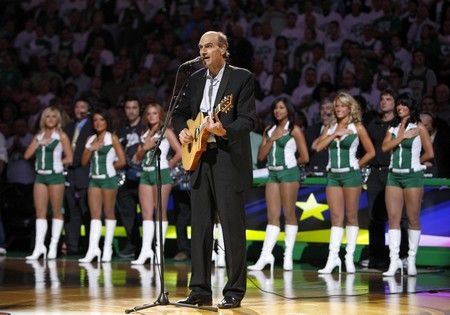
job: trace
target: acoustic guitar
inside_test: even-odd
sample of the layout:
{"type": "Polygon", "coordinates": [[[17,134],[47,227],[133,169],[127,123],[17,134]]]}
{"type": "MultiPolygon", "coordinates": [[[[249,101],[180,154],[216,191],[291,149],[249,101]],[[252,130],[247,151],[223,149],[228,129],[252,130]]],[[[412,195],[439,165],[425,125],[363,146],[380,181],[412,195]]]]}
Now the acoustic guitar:
{"type": "MultiPolygon", "coordinates": [[[[186,171],[193,171],[197,166],[199,162],[201,156],[207,147],[207,143],[209,132],[205,128],[207,120],[202,112],[199,112],[195,119],[196,120],[189,119],[187,122],[187,128],[193,136],[193,142],[186,144],[182,144],[182,165],[186,171]]],[[[231,94],[224,97],[216,107],[214,110],[213,117],[221,112],[228,112],[233,106],[233,97],[231,94]]]]}

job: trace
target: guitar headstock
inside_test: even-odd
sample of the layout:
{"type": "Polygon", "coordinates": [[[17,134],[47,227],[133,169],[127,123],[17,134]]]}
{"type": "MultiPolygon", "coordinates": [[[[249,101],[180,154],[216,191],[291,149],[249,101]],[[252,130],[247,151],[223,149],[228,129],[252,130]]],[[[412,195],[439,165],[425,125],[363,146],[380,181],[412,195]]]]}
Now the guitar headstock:
{"type": "Polygon", "coordinates": [[[231,94],[224,97],[217,106],[216,109],[216,113],[223,112],[228,112],[233,106],[233,95],[231,94]]]}

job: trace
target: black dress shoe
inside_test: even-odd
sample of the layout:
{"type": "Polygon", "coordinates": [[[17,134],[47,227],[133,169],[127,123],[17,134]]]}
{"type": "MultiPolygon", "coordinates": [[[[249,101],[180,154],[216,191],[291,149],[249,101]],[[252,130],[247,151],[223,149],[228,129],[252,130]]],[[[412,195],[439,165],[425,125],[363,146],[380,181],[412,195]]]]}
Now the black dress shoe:
{"type": "Polygon", "coordinates": [[[212,304],[212,298],[211,296],[201,295],[190,295],[185,299],[177,301],[177,303],[184,304],[194,305],[201,306],[211,306],[212,304]]]}
{"type": "Polygon", "coordinates": [[[241,301],[242,300],[234,297],[226,296],[222,299],[222,301],[216,306],[221,309],[227,309],[240,307],[241,301]]]}

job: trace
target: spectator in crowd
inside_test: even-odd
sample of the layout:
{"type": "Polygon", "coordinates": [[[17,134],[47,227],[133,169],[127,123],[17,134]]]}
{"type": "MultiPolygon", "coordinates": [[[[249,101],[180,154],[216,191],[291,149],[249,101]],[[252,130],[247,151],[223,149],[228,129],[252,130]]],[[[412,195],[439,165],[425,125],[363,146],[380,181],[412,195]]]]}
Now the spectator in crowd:
{"type": "MultiPolygon", "coordinates": [[[[8,161],[8,157],[7,153],[5,137],[4,137],[3,133],[0,132],[0,188],[3,188],[4,184],[3,179],[3,172],[8,161]]],[[[6,255],[6,237],[3,224],[2,215],[3,209],[0,209],[0,256],[2,255],[6,255]]]]}
{"type": "Polygon", "coordinates": [[[88,202],[91,216],[89,240],[89,246],[86,254],[84,258],[79,259],[79,262],[85,263],[90,262],[96,258],[99,262],[102,253],[101,262],[110,262],[112,257],[112,244],[116,223],[114,209],[116,201],[118,183],[116,170],[124,167],[126,163],[125,154],[117,136],[111,132],[112,125],[110,115],[106,109],[96,109],[92,115],[91,121],[95,134],[88,138],[81,160],[81,165],[86,166],[90,163],[90,177],[88,193],[88,202]],[[106,232],[104,243],[103,252],[100,251],[99,245],[102,229],[102,213],[104,211],[106,232]]]}
{"type": "Polygon", "coordinates": [[[326,194],[331,213],[331,229],[328,260],[325,267],[317,272],[329,275],[337,267],[341,272],[341,262],[338,255],[344,231],[343,227],[345,219],[347,243],[345,261],[347,273],[355,273],[354,254],[359,229],[358,224],[358,216],[359,200],[361,189],[361,175],[359,169],[365,166],[375,155],[375,151],[365,128],[361,123],[362,118],[359,105],[351,95],[340,91],[333,101],[334,108],[332,121],[329,126],[325,128],[316,145],[316,151],[320,152],[328,146],[329,156],[326,194]],[[358,160],[355,155],[360,141],[366,153],[358,160]]]}
{"type": "Polygon", "coordinates": [[[125,124],[122,124],[118,131],[119,140],[125,152],[126,160],[127,164],[124,169],[125,175],[125,180],[118,190],[117,199],[117,208],[123,225],[127,234],[125,246],[118,254],[121,257],[127,258],[132,257],[134,258],[135,252],[139,245],[139,226],[137,214],[137,207],[139,200],[138,190],[140,175],[142,171],[142,167],[134,158],[140,143],[140,138],[144,130],[143,124],[141,122],[141,105],[140,100],[133,96],[129,96],[124,101],[124,110],[126,118],[125,124]]]}
{"type": "Polygon", "coordinates": [[[432,95],[433,91],[437,84],[437,79],[434,71],[427,66],[425,55],[423,50],[417,49],[413,52],[412,67],[406,78],[406,84],[412,91],[412,97],[414,98],[415,102],[419,102],[423,96],[428,95],[432,95]]]}
{"type": "Polygon", "coordinates": [[[31,215],[34,213],[33,200],[33,185],[35,178],[35,174],[33,166],[31,162],[24,159],[23,155],[26,149],[31,143],[33,139],[33,135],[29,131],[27,124],[24,118],[17,118],[14,122],[12,128],[12,134],[6,141],[8,153],[8,162],[6,172],[7,183],[9,183],[12,188],[13,193],[8,195],[9,203],[16,209],[21,209],[22,212],[27,215],[31,215]]]}
{"type": "Polygon", "coordinates": [[[78,254],[80,251],[80,228],[83,222],[87,232],[89,229],[89,211],[87,197],[87,193],[89,181],[89,167],[81,165],[81,159],[87,140],[93,133],[92,123],[89,116],[91,108],[90,103],[84,99],[77,99],[73,104],[74,119],[64,127],[64,131],[68,135],[71,145],[73,153],[73,160],[67,171],[65,195],[65,250],[67,254],[78,254]]]}
{"type": "Polygon", "coordinates": [[[108,99],[109,103],[113,108],[119,105],[119,100],[120,96],[125,95],[127,91],[127,87],[129,86],[129,83],[125,76],[125,68],[123,63],[118,62],[113,65],[112,72],[112,76],[109,80],[105,81],[103,88],[103,92],[108,99]]]}
{"type": "Polygon", "coordinates": [[[433,176],[443,178],[450,178],[450,150],[449,152],[450,145],[450,141],[448,135],[449,131],[450,131],[448,127],[444,125],[437,125],[435,119],[435,115],[429,112],[422,112],[420,115],[420,119],[423,125],[427,130],[430,136],[431,142],[433,146],[434,155],[434,159],[424,162],[427,167],[427,172],[433,174],[433,176]]]}
{"type": "Polygon", "coordinates": [[[407,276],[416,276],[416,258],[420,237],[420,208],[423,191],[423,171],[425,167],[423,163],[433,158],[433,147],[427,129],[421,124],[416,104],[413,98],[401,95],[396,101],[395,111],[396,116],[386,134],[382,144],[382,152],[391,152],[391,157],[386,187],[385,198],[389,222],[389,239],[390,261],[389,269],[382,274],[386,276],[394,276],[399,268],[403,275],[403,264],[399,257],[399,252],[401,237],[399,226],[404,205],[408,220],[408,242],[409,246],[407,264],[407,276]]]}
{"type": "Polygon", "coordinates": [[[438,58],[439,66],[437,72],[440,82],[450,82],[450,48],[449,50],[450,44],[450,16],[442,23],[438,36],[439,47],[438,50],[439,54],[438,58]]]}
{"type": "Polygon", "coordinates": [[[72,83],[76,86],[76,93],[75,97],[79,97],[89,90],[91,83],[91,78],[85,74],[83,64],[78,58],[74,57],[69,60],[69,70],[70,74],[68,78],[66,79],[65,84],[72,83]]]}
{"type": "Polygon", "coordinates": [[[285,219],[285,246],[283,270],[293,270],[293,250],[297,236],[298,222],[295,212],[295,203],[300,185],[300,172],[298,164],[303,165],[309,162],[308,151],[303,133],[299,127],[294,124],[295,112],[294,107],[287,98],[277,98],[271,105],[273,125],[265,129],[257,160],[267,160],[267,166],[269,170],[269,178],[265,188],[268,222],[264,242],[259,259],[254,265],[249,266],[247,270],[262,270],[268,263],[273,272],[274,258],[272,251],[277,241],[280,230],[280,213],[282,208],[285,219]],[[299,158],[295,158],[298,153],[299,158]]]}
{"type": "Polygon", "coordinates": [[[251,68],[251,61],[253,57],[253,47],[249,40],[245,36],[243,28],[240,24],[237,23],[231,26],[232,38],[230,42],[230,59],[232,63],[236,66],[248,69],[249,71],[251,68]]]}
{"type": "Polygon", "coordinates": [[[448,126],[450,126],[450,91],[449,86],[443,83],[441,83],[436,86],[434,93],[436,104],[437,111],[436,114],[440,116],[439,117],[445,121],[448,126]]]}
{"type": "Polygon", "coordinates": [[[57,108],[47,107],[42,113],[40,121],[40,129],[38,134],[34,138],[24,153],[24,159],[27,160],[35,156],[35,168],[36,174],[33,192],[33,196],[36,213],[36,227],[35,246],[32,254],[25,258],[29,260],[37,260],[41,255],[45,258],[54,259],[57,257],[57,249],[61,232],[63,225],[63,216],[61,211],[64,193],[64,186],[65,178],[63,174],[64,167],[72,163],[73,155],[69,139],[66,134],[62,131],[61,124],[61,113],[57,108]],[[48,254],[45,245],[45,239],[47,231],[47,213],[49,200],[51,205],[52,215],[52,224],[51,239],[48,254]]]}

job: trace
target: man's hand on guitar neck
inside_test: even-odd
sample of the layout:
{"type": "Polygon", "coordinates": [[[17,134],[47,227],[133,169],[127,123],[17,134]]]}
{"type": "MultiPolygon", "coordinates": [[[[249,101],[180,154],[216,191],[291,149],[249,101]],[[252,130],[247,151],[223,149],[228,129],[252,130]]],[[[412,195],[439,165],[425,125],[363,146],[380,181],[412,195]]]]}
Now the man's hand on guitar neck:
{"type": "Polygon", "coordinates": [[[226,136],[226,130],[219,119],[217,113],[214,118],[213,118],[211,114],[207,117],[206,118],[206,122],[205,129],[209,132],[217,136],[222,137],[226,136]]]}
{"type": "Polygon", "coordinates": [[[185,128],[180,132],[179,137],[179,139],[181,144],[188,144],[193,142],[193,137],[189,129],[185,128]]]}

